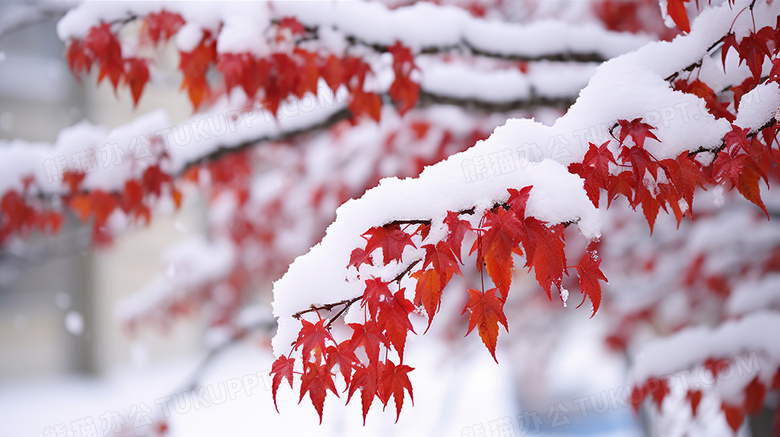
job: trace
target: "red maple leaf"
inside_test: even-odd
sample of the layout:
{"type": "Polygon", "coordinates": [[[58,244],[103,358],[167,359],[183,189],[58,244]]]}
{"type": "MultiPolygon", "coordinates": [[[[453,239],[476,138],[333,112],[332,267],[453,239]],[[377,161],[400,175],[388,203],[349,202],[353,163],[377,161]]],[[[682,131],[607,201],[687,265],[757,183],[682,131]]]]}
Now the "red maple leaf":
{"type": "Polygon", "coordinates": [[[760,175],[756,169],[756,165],[750,158],[751,165],[743,167],[743,170],[739,176],[737,183],[738,190],[743,197],[753,203],[764,211],[768,220],[770,217],[768,211],[762,200],[760,193],[759,182],[760,175]]]}
{"type": "Polygon", "coordinates": [[[396,365],[388,359],[382,371],[381,380],[381,384],[379,392],[380,398],[386,406],[391,396],[393,397],[396,407],[397,414],[396,423],[397,423],[403,404],[405,389],[408,393],[413,403],[413,394],[411,382],[408,377],[408,373],[414,369],[412,367],[402,364],[396,365]]]}
{"type": "Polygon", "coordinates": [[[641,204],[643,213],[647,221],[650,228],[651,236],[653,231],[655,222],[661,207],[661,203],[654,193],[649,190],[644,184],[639,184],[636,188],[632,206],[634,206],[641,204]]]}
{"type": "Polygon", "coordinates": [[[692,210],[693,198],[694,192],[696,187],[703,184],[705,179],[700,166],[693,157],[689,156],[687,152],[682,152],[675,160],[667,159],[660,162],[660,164],[664,169],[670,181],[676,189],[679,196],[685,200],[688,205],[689,212],[692,210]]]}
{"type": "Polygon", "coordinates": [[[363,234],[363,238],[367,239],[366,252],[371,253],[377,248],[381,248],[383,255],[383,263],[388,264],[393,260],[400,261],[403,251],[406,246],[416,247],[412,241],[410,235],[405,232],[397,224],[388,226],[375,227],[363,234]]]}
{"type": "Polygon", "coordinates": [[[745,387],[745,396],[744,409],[745,413],[751,415],[756,414],[762,410],[766,393],[766,386],[758,380],[758,375],[745,387]]]}
{"type": "Polygon", "coordinates": [[[455,212],[449,211],[443,222],[448,228],[448,233],[445,241],[446,241],[462,265],[463,263],[461,253],[462,242],[466,232],[472,232],[473,229],[469,221],[460,219],[459,214],[455,212]]]}
{"type": "Polygon", "coordinates": [[[533,217],[529,217],[524,221],[528,238],[522,241],[526,252],[527,267],[534,267],[536,279],[546,292],[549,300],[551,297],[551,288],[553,284],[560,288],[563,275],[566,270],[566,259],[564,251],[565,244],[564,239],[564,228],[562,224],[553,225],[551,226],[533,217]]]}
{"type": "Polygon", "coordinates": [[[373,277],[365,281],[365,288],[361,302],[361,307],[368,306],[369,314],[372,318],[376,317],[379,307],[379,303],[392,297],[392,292],[388,289],[388,284],[380,279],[373,277]]]}
{"type": "Polygon", "coordinates": [[[379,122],[381,118],[381,112],[382,102],[380,96],[375,93],[363,91],[362,89],[353,89],[351,95],[351,99],[348,105],[348,109],[358,118],[362,115],[366,114],[372,118],[377,122],[379,122]]]}
{"type": "Polygon", "coordinates": [[[478,254],[476,261],[478,270],[481,271],[484,264],[491,278],[503,295],[507,294],[511,284],[514,267],[512,253],[522,254],[518,244],[524,239],[525,233],[522,223],[513,212],[507,212],[504,208],[499,207],[496,214],[490,211],[486,212],[484,218],[487,229],[482,236],[478,237],[472,246],[471,253],[477,250],[478,254]]]}
{"type": "Polygon", "coordinates": [[[744,412],[742,408],[737,406],[733,406],[722,402],[721,410],[724,412],[727,423],[734,433],[738,431],[742,424],[744,420],[744,412]]]}
{"type": "Polygon", "coordinates": [[[149,36],[154,43],[158,44],[161,40],[166,41],[178,31],[185,23],[184,19],[177,13],[172,13],[163,9],[158,13],[149,13],[145,18],[146,29],[149,36]]]}
{"type": "Polygon", "coordinates": [[[294,17],[283,17],[279,22],[277,30],[277,41],[280,40],[280,36],[282,35],[282,31],[286,29],[290,31],[292,35],[305,34],[306,31],[303,25],[294,17]]]}
{"type": "Polygon", "coordinates": [[[122,193],[119,203],[120,208],[127,214],[141,204],[144,195],[142,186],[137,180],[130,180],[125,183],[125,187],[122,193]]]}
{"type": "Polygon", "coordinates": [[[281,383],[286,377],[292,389],[294,364],[295,358],[288,358],[284,355],[282,355],[273,362],[270,374],[272,377],[272,395],[276,411],[279,412],[276,400],[276,394],[281,383]]]}
{"type": "Polygon", "coordinates": [[[350,261],[347,268],[354,266],[357,270],[363,264],[374,265],[371,256],[371,254],[364,249],[360,248],[355,248],[351,253],[350,257],[350,261]]]}
{"type": "Polygon", "coordinates": [[[161,170],[158,163],[147,168],[142,175],[142,184],[145,191],[159,197],[161,194],[163,185],[172,184],[172,177],[161,170]]]}
{"type": "Polygon", "coordinates": [[[584,181],[584,187],[588,196],[594,205],[598,207],[600,196],[600,189],[608,189],[610,180],[609,163],[617,165],[613,153],[608,149],[609,141],[608,141],[597,147],[594,143],[589,143],[589,149],[581,163],[571,163],[568,168],[571,173],[578,174],[584,181]]]}
{"type": "Polygon", "coordinates": [[[596,252],[587,249],[582,258],[576,266],[580,288],[583,294],[583,299],[578,308],[584,303],[586,297],[590,299],[593,307],[592,318],[598,310],[601,300],[601,285],[599,281],[607,282],[607,279],[600,269],[601,259],[597,257],[596,252]]]}
{"type": "Polygon", "coordinates": [[[387,339],[399,353],[399,357],[403,360],[404,349],[408,331],[415,333],[408,315],[414,311],[414,304],[404,297],[404,293],[405,289],[402,288],[394,294],[390,300],[382,304],[379,313],[377,320],[378,324],[383,328],[387,339]]]}
{"type": "Polygon", "coordinates": [[[68,63],[70,69],[79,83],[81,82],[80,74],[83,70],[88,72],[91,70],[92,60],[85,52],[84,47],[81,41],[77,39],[70,39],[66,52],[66,56],[68,63]]]}
{"type": "Polygon", "coordinates": [[[350,381],[353,368],[353,364],[358,363],[359,361],[353,350],[349,347],[350,343],[349,339],[340,343],[336,346],[328,346],[326,352],[327,356],[326,361],[326,366],[330,369],[337,365],[345,381],[350,381]]]}
{"type": "Polygon", "coordinates": [[[147,65],[146,60],[138,58],[125,58],[126,69],[124,76],[125,83],[129,86],[134,102],[134,106],[137,106],[139,100],[143,92],[145,86],[149,79],[149,71],[147,65]]]}
{"type": "Polygon", "coordinates": [[[739,44],[737,52],[739,53],[740,65],[744,60],[749,68],[755,80],[760,80],[765,57],[772,58],[772,53],[767,45],[772,38],[775,30],[768,26],[755,33],[753,32],[743,37],[739,44]]]}
{"type": "Polygon", "coordinates": [[[692,414],[693,417],[696,417],[697,411],[703,395],[701,390],[693,390],[687,392],[686,397],[689,401],[691,406],[692,414]]]}
{"type": "MultiPolygon", "coordinates": [[[[244,69],[244,62],[241,54],[229,53],[219,54],[215,68],[221,72],[225,81],[225,86],[228,91],[239,85],[242,81],[244,69]]],[[[254,96],[254,94],[247,93],[248,96],[254,96]]]]}
{"type": "Polygon", "coordinates": [[[423,270],[429,266],[433,266],[438,275],[440,282],[440,288],[444,288],[454,274],[461,274],[458,264],[457,258],[454,252],[448,243],[444,241],[440,241],[435,245],[424,245],[422,247],[426,252],[423,264],[423,270]]]}
{"type": "Polygon", "coordinates": [[[382,333],[379,324],[373,320],[369,320],[363,324],[357,323],[351,323],[347,325],[353,329],[353,333],[350,339],[350,347],[353,351],[358,347],[362,346],[367,356],[372,363],[378,361],[380,346],[388,346],[388,339],[382,333]]]}
{"type": "Polygon", "coordinates": [[[691,0],[669,0],[667,4],[667,14],[672,18],[674,22],[680,30],[687,33],[690,32],[690,25],[686,10],[684,4],[691,0]]]}
{"type": "Polygon", "coordinates": [[[217,55],[216,48],[216,39],[212,38],[209,31],[204,31],[204,35],[199,43],[192,51],[188,52],[180,51],[180,56],[179,69],[182,71],[183,77],[181,88],[186,89],[194,108],[197,109],[200,104],[209,93],[210,89],[205,76],[210,66],[215,60],[217,55]]]}
{"type": "Polygon", "coordinates": [[[507,190],[510,195],[509,199],[507,201],[507,205],[512,212],[519,220],[523,220],[525,217],[525,211],[527,202],[530,197],[530,192],[534,186],[530,185],[520,189],[519,191],[513,188],[507,190]]]}
{"type": "Polygon", "coordinates": [[[111,26],[108,22],[98,26],[92,27],[89,32],[83,43],[85,49],[89,50],[93,58],[99,61],[100,65],[98,76],[98,84],[102,81],[104,77],[108,76],[115,91],[124,72],[120,43],[111,31],[111,26]]]}
{"type": "Polygon", "coordinates": [[[301,378],[301,387],[299,403],[308,391],[312,403],[317,411],[320,419],[320,424],[322,423],[323,407],[325,398],[328,390],[332,391],[338,398],[338,396],[333,379],[333,375],[326,366],[319,366],[312,362],[304,362],[304,372],[301,378]]]}
{"type": "Polygon", "coordinates": [[[90,205],[95,217],[95,225],[98,229],[104,225],[108,218],[118,205],[116,198],[114,195],[98,189],[94,189],[90,195],[90,205]]]}
{"type": "Polygon", "coordinates": [[[319,354],[326,350],[326,341],[335,342],[329,331],[324,326],[325,319],[320,320],[314,324],[304,319],[301,319],[302,325],[299,335],[295,343],[295,350],[302,346],[302,357],[307,360],[312,350],[319,354]]]}
{"type": "Polygon", "coordinates": [[[410,275],[417,280],[414,299],[416,304],[422,304],[428,316],[428,326],[425,331],[430,327],[433,317],[438,311],[441,302],[442,290],[443,290],[439,276],[435,269],[422,270],[422,269],[410,275]]]}
{"type": "Polygon", "coordinates": [[[86,174],[82,172],[74,172],[70,170],[65,170],[62,180],[63,185],[67,185],[69,189],[69,193],[72,195],[76,193],[80,184],[85,178],[86,174]]]}
{"type": "Polygon", "coordinates": [[[630,121],[624,120],[617,120],[621,128],[619,135],[619,141],[622,145],[625,139],[630,135],[636,146],[635,148],[643,149],[645,140],[648,138],[654,139],[657,141],[661,141],[650,131],[655,129],[652,125],[642,122],[642,118],[640,117],[630,121]]]}
{"type": "Polygon", "coordinates": [[[363,422],[364,426],[367,414],[375,396],[379,393],[379,382],[378,367],[376,363],[370,363],[367,367],[359,366],[355,368],[355,372],[349,384],[349,388],[347,402],[348,403],[352,396],[358,388],[361,390],[361,400],[363,416],[363,422]]]}
{"type": "Polygon", "coordinates": [[[638,412],[639,407],[644,399],[649,395],[651,395],[658,409],[660,410],[664,398],[671,392],[667,380],[664,378],[659,378],[651,377],[643,383],[636,384],[633,388],[629,398],[635,412],[638,412]]]}
{"type": "Polygon", "coordinates": [[[691,81],[690,83],[686,80],[681,79],[676,81],[673,86],[675,90],[695,95],[701,98],[705,101],[705,106],[710,113],[717,119],[724,118],[731,122],[735,120],[736,116],[728,110],[728,105],[720,101],[718,95],[704,82],[698,79],[691,81]]]}
{"type": "Polygon", "coordinates": [[[508,333],[508,323],[503,310],[504,301],[496,295],[498,288],[492,288],[483,293],[479,290],[473,289],[468,290],[470,297],[462,313],[469,312],[469,325],[466,336],[476,327],[478,327],[478,332],[483,342],[497,363],[495,352],[499,328],[498,327],[499,323],[503,325],[508,333]]]}
{"type": "Polygon", "coordinates": [[[319,70],[320,75],[325,81],[333,92],[335,93],[338,88],[343,82],[343,72],[340,60],[335,55],[331,54],[324,61],[320,61],[319,70]]]}
{"type": "Polygon", "coordinates": [[[721,48],[722,65],[725,73],[725,60],[729,51],[732,47],[737,50],[739,50],[737,41],[735,33],[731,32],[723,38],[723,44],[721,48]]]}

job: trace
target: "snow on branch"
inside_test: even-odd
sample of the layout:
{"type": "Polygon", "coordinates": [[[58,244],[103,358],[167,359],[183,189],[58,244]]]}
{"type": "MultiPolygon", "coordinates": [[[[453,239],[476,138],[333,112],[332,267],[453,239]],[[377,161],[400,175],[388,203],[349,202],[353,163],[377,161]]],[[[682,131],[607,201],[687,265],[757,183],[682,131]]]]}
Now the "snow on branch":
{"type": "Polygon", "coordinates": [[[365,45],[381,51],[398,42],[418,52],[435,53],[457,51],[483,56],[515,60],[542,60],[600,62],[639,47],[653,39],[649,36],[609,31],[595,24],[577,25],[551,20],[522,25],[475,18],[461,8],[423,3],[391,10],[383,4],[370,2],[342,2],[302,3],[294,2],[218,4],[201,3],[196,5],[173,2],[152,2],[130,3],[119,9],[95,2],[87,2],[70,11],[58,25],[58,34],[61,39],[84,38],[90,28],[104,22],[123,22],[163,10],[179,13],[190,26],[176,41],[184,51],[192,50],[204,29],[216,34],[223,24],[217,44],[218,53],[249,52],[262,56],[267,49],[260,42],[266,29],[257,24],[294,17],[332,48],[343,47],[345,43],[365,45]]]}
{"type": "MultiPolygon", "coordinates": [[[[417,333],[409,315],[414,311],[427,315],[429,327],[440,307],[445,286],[460,271],[463,237],[467,234],[483,281],[481,289],[471,289],[463,313],[469,313],[468,335],[475,327],[494,360],[500,324],[509,329],[504,309],[515,269],[513,254],[522,256],[551,301],[553,284],[565,307],[570,294],[562,280],[575,267],[584,302],[589,297],[595,314],[601,303],[601,261],[589,243],[578,265],[569,266],[564,249],[564,227],[574,224],[589,242],[600,237],[599,199],[601,190],[607,190],[607,204],[622,194],[634,210],[640,204],[652,232],[660,208],[673,213],[678,223],[692,209],[695,187],[706,180],[700,168],[717,156],[711,182],[737,187],[742,195],[768,213],[758,190],[758,177],[768,178],[753,162],[767,159],[777,135],[775,118],[779,102],[774,74],[762,79],[762,70],[749,63],[754,83],[745,90],[752,100],[723,105],[709,85],[692,76],[672,82],[683,72],[711,64],[712,51],[734,31],[739,12],[748,8],[764,34],[773,34],[778,5],[742,2],[734,6],[724,5],[702,11],[689,34],[668,43],[653,43],[601,65],[574,105],[550,127],[531,120],[510,120],[472,148],[429,167],[414,179],[387,178],[360,198],[343,203],[321,242],[291,264],[286,274],[274,284],[274,313],[280,325],[272,344],[278,358],[272,369],[274,395],[285,377],[292,385],[295,368],[301,372],[301,399],[307,392],[321,419],[326,389],[336,392],[333,380],[336,362],[351,394],[360,387],[364,420],[375,396],[386,406],[390,388],[376,389],[378,383],[392,388],[398,415],[403,405],[404,389],[413,396],[408,374],[413,368],[403,363],[407,332],[417,333]],[[521,153],[519,169],[512,151],[539,144],[551,146],[530,157],[521,153]],[[474,169],[487,157],[494,163],[493,175],[474,169]],[[754,166],[742,171],[728,171],[739,161],[754,166]],[[676,111],[703,105],[707,108],[698,114],[676,111]],[[650,116],[672,108],[676,109],[649,124],[650,116]],[[599,126],[606,126],[607,136],[594,144],[597,136],[599,126]],[[495,288],[484,287],[486,270],[495,288]],[[344,315],[344,326],[336,330],[334,323],[344,315]],[[367,360],[354,356],[360,346],[367,360]]],[[[728,81],[725,67],[721,76],[707,69],[710,82],[728,81]]],[[[741,59],[748,50],[737,49],[741,59]]]]}
{"type": "MultiPolygon", "coordinates": [[[[589,128],[617,125],[617,121],[640,118],[654,111],[682,106],[699,107],[700,98],[674,90],[665,78],[708,56],[712,46],[730,31],[737,10],[750,3],[744,0],[733,7],[724,5],[703,11],[694,24],[691,33],[669,42],[657,42],[602,64],[574,105],[550,127],[530,120],[510,120],[486,139],[470,149],[428,168],[416,179],[386,179],[359,199],[343,204],[322,241],[306,255],[297,259],[274,287],[274,313],[279,319],[280,327],[273,343],[276,355],[286,354],[296,337],[298,323],[292,315],[314,303],[328,303],[349,300],[362,294],[360,281],[346,270],[352,249],[362,246],[361,232],[399,220],[432,220],[432,232],[447,233],[440,226],[447,211],[461,211],[473,208],[482,211],[507,200],[506,189],[532,186],[526,214],[550,224],[574,222],[588,239],[599,237],[599,214],[588,200],[580,180],[567,171],[566,166],[582,160],[587,150],[589,128]],[[522,164],[520,170],[473,182],[463,176],[465,163],[527,144],[549,144],[553,139],[566,146],[544,150],[536,161],[522,164]]],[[[668,159],[699,148],[714,150],[722,145],[724,136],[732,129],[730,123],[707,112],[696,117],[676,117],[656,126],[655,139],[648,139],[644,146],[655,159],[668,159]]],[[[389,281],[420,254],[407,250],[398,265],[389,265],[382,271],[370,271],[373,276],[389,281]]],[[[777,16],[778,5],[762,4],[756,5],[756,18],[777,16]]],[[[757,116],[749,128],[757,130],[768,121],[757,116]]],[[[775,24],[767,18],[761,24],[775,24]]],[[[766,116],[770,111],[758,111],[766,116]]]]}

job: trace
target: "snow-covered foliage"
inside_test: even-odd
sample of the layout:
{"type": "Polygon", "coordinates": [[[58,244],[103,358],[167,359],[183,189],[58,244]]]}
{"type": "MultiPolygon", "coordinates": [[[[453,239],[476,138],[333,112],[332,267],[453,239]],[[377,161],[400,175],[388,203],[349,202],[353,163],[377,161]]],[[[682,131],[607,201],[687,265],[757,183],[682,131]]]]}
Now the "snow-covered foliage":
{"type": "Polygon", "coordinates": [[[390,3],[132,3],[119,8],[107,3],[86,3],[71,10],[58,24],[58,36],[68,43],[67,58],[76,77],[95,69],[115,87],[128,87],[136,104],[156,72],[155,60],[169,39],[178,51],[182,86],[198,113],[172,128],[163,112],[152,113],[112,131],[85,122],[63,131],[52,146],[15,141],[0,145],[1,243],[27,236],[33,229],[56,234],[66,209],[92,224],[98,244],[201,192],[209,201],[209,239],[195,239],[171,252],[172,279],[163,274],[128,302],[121,314],[130,324],[164,318],[185,303],[212,303],[212,324],[234,328],[249,289],[273,278],[273,311],[277,321],[272,372],[274,397],[285,380],[309,396],[321,419],[327,392],[347,391],[347,401],[359,391],[364,421],[375,397],[386,407],[392,397],[398,414],[413,388],[404,354],[409,333],[420,335],[437,323],[454,323],[461,311],[495,359],[499,327],[513,324],[509,293],[531,299],[522,289],[542,287],[549,302],[558,297],[564,308],[578,291],[591,305],[590,316],[604,317],[615,326],[605,342],[633,356],[633,405],[652,397],[663,420],[681,421],[666,405],[688,398],[692,412],[673,433],[694,429],[698,404],[715,405],[732,431],[765,406],[765,393],[779,386],[780,351],[770,334],[778,328],[776,199],[758,186],[778,181],[778,111],[780,107],[780,6],[776,2],[741,0],[703,4],[678,0],[660,2],[664,20],[683,32],[675,37],[657,25],[662,18],[652,1],[619,6],[609,0],[565,7],[554,13],[541,7],[521,13],[491,2],[418,3],[408,6],[390,3]],[[669,388],[668,374],[702,365],[717,378],[719,360],[757,353],[761,372],[698,389],[669,388]],[[520,257],[536,281],[521,281],[520,257]],[[175,276],[182,269],[194,272],[183,281],[175,276]]]}

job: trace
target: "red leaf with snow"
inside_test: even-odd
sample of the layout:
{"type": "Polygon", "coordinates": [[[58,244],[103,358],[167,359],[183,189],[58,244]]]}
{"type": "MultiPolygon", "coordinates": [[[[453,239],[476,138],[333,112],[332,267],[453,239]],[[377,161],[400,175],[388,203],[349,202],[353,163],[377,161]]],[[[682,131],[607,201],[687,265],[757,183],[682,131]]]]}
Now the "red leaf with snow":
{"type": "Polygon", "coordinates": [[[329,331],[324,327],[325,319],[320,320],[314,324],[304,319],[301,319],[302,325],[299,335],[295,343],[295,350],[302,346],[302,355],[304,360],[307,361],[312,351],[318,354],[323,353],[326,349],[326,341],[335,342],[329,331]]]}
{"type": "Polygon", "coordinates": [[[584,303],[586,297],[590,299],[593,307],[592,317],[598,310],[601,300],[601,285],[599,281],[607,282],[607,278],[600,269],[601,260],[594,251],[588,250],[584,254],[582,258],[576,266],[580,288],[583,294],[583,299],[578,308],[584,303]]]}
{"type": "Polygon", "coordinates": [[[643,149],[645,140],[648,138],[655,139],[656,141],[660,141],[651,131],[655,129],[652,125],[643,122],[641,117],[630,121],[626,120],[617,120],[620,127],[619,140],[621,144],[624,144],[625,139],[630,136],[635,144],[636,148],[643,149]]]}
{"type": "Polygon", "coordinates": [[[392,260],[400,261],[405,247],[408,246],[416,247],[412,241],[410,235],[405,232],[397,224],[388,226],[375,227],[363,234],[363,238],[367,239],[366,252],[371,253],[377,248],[381,248],[383,253],[383,264],[389,264],[392,260]]]}
{"type": "Polygon", "coordinates": [[[161,40],[166,41],[172,36],[178,32],[179,30],[185,23],[184,19],[177,13],[172,13],[163,9],[158,13],[149,13],[145,18],[146,31],[153,42],[157,45],[161,40]]]}
{"type": "Polygon", "coordinates": [[[687,33],[690,32],[690,25],[685,6],[685,3],[691,0],[668,0],[667,7],[667,14],[672,18],[674,22],[680,30],[687,33]]]}
{"type": "Polygon", "coordinates": [[[375,396],[377,396],[379,389],[379,378],[377,365],[372,363],[365,367],[357,367],[353,376],[349,384],[349,388],[347,402],[347,404],[357,389],[361,389],[361,401],[363,417],[363,422],[364,426],[367,414],[375,396]]]}

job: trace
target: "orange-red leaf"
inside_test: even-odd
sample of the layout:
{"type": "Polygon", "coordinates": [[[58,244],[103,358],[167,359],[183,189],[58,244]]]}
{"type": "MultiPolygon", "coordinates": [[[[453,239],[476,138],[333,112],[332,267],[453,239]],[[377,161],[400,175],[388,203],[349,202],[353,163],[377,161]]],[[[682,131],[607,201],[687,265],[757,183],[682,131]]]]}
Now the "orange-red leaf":
{"type": "Polygon", "coordinates": [[[498,288],[492,288],[483,293],[479,290],[473,289],[468,290],[470,297],[462,313],[469,312],[469,326],[466,336],[476,327],[478,327],[478,332],[483,342],[497,363],[495,352],[499,328],[499,323],[503,325],[508,333],[508,323],[503,310],[504,301],[496,295],[498,288]]]}
{"type": "Polygon", "coordinates": [[[690,0],[669,0],[667,6],[667,11],[668,15],[672,18],[674,22],[680,30],[687,33],[690,32],[690,24],[685,7],[685,3],[690,0]]]}
{"type": "Polygon", "coordinates": [[[430,327],[433,317],[437,313],[441,303],[442,289],[440,278],[435,269],[430,269],[426,270],[420,270],[410,275],[417,280],[415,291],[415,302],[423,305],[428,316],[428,327],[426,330],[430,327]]]}

